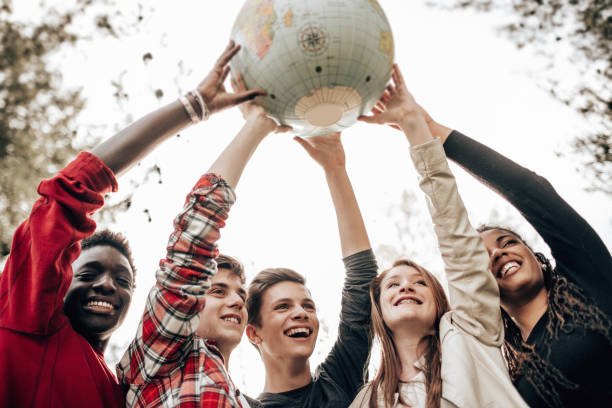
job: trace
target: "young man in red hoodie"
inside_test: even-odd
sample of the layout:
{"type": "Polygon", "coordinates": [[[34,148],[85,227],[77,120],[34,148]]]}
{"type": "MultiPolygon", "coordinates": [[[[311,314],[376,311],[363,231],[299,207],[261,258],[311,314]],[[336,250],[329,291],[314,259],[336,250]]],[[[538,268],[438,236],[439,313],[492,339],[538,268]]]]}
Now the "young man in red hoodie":
{"type": "Polygon", "coordinates": [[[52,179],[42,181],[38,189],[40,197],[35,203],[28,219],[19,226],[13,238],[12,247],[3,272],[0,276],[0,401],[1,407],[83,407],[100,408],[124,406],[124,394],[111,370],[105,364],[103,354],[111,334],[121,323],[131,300],[134,270],[128,257],[111,244],[95,245],[82,252],[80,241],[93,234],[97,224],[89,217],[103,205],[104,193],[117,190],[116,176],[124,172],[160,143],[190,124],[207,118],[209,114],[254,98],[261,91],[246,91],[235,94],[226,93],[223,83],[229,72],[228,62],[240,49],[231,42],[210,73],[193,92],[147,115],[97,147],[91,153],[83,152],[52,179]]]}

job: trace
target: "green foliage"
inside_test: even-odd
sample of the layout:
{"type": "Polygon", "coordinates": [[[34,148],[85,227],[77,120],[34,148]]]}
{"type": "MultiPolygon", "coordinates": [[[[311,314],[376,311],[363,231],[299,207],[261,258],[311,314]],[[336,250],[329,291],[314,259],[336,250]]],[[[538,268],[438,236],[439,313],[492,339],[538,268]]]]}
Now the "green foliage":
{"type": "Polygon", "coordinates": [[[577,136],[572,145],[574,152],[585,157],[583,173],[591,179],[591,190],[612,194],[612,159],[610,155],[612,127],[612,3],[608,0],[448,0],[430,3],[435,7],[467,8],[487,12],[494,12],[507,21],[500,27],[500,32],[520,48],[528,49],[534,54],[548,59],[548,80],[544,85],[553,96],[575,110],[589,121],[592,131],[588,134],[577,136]],[[558,65],[567,63],[567,58],[578,79],[573,83],[564,72],[559,72],[558,65]],[[569,48],[569,56],[563,52],[569,48]]]}
{"type": "MultiPolygon", "coordinates": [[[[73,47],[80,41],[86,41],[94,38],[94,34],[117,37],[125,32],[125,27],[117,31],[112,23],[120,13],[116,11],[112,0],[76,0],[65,2],[60,10],[53,4],[37,3],[40,19],[28,15],[27,21],[20,21],[10,0],[2,0],[0,7],[0,187],[0,256],[5,255],[9,252],[12,235],[19,223],[26,217],[33,202],[37,197],[36,187],[41,180],[54,174],[80,151],[91,147],[92,139],[86,146],[78,136],[79,128],[76,119],[86,103],[79,89],[65,89],[62,84],[62,75],[53,63],[58,53],[73,47]]],[[[143,18],[139,15],[138,22],[143,18]]]]}
{"type": "Polygon", "coordinates": [[[11,10],[9,3],[4,1],[0,14],[0,182],[2,188],[0,195],[0,250],[3,255],[7,253],[14,228],[23,219],[36,195],[35,187],[39,181],[60,169],[77,151],[73,143],[75,132],[73,121],[83,107],[84,102],[78,90],[60,90],[61,74],[48,68],[48,57],[59,50],[62,46],[74,44],[78,37],[67,29],[71,22],[72,14],[51,14],[35,27],[10,20],[11,10]]]}

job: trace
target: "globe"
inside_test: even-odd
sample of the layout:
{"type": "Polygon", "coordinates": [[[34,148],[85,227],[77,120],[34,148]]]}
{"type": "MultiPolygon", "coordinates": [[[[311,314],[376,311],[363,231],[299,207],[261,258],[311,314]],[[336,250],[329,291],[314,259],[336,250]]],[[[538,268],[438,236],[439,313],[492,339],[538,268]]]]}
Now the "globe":
{"type": "Polygon", "coordinates": [[[394,58],[394,43],[390,26],[383,10],[377,0],[246,0],[233,27],[231,37],[237,43],[242,45],[242,49],[231,61],[232,76],[239,70],[248,89],[264,89],[268,94],[255,100],[265,109],[267,114],[281,124],[292,126],[297,134],[305,136],[320,135],[343,130],[355,123],[359,115],[369,112],[381,96],[391,75],[394,58]]]}

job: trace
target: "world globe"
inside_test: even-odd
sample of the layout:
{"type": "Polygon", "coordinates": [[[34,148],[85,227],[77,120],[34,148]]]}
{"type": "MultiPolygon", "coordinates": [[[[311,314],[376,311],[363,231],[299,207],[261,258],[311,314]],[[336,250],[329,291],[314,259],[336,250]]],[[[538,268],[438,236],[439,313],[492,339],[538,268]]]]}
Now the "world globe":
{"type": "Polygon", "coordinates": [[[267,114],[280,124],[292,126],[295,133],[305,136],[320,135],[343,130],[356,122],[358,116],[369,112],[381,96],[391,75],[394,58],[394,43],[390,26],[383,10],[377,0],[246,0],[233,27],[231,38],[243,48],[232,60],[231,66],[234,77],[239,70],[248,89],[264,89],[268,94],[257,98],[256,102],[262,105],[267,114]]]}

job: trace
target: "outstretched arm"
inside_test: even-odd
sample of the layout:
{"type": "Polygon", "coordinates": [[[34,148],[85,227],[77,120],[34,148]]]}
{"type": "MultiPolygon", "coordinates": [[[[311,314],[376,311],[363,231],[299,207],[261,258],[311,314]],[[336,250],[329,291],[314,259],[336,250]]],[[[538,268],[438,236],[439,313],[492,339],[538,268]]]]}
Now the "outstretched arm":
{"type": "Polygon", "coordinates": [[[482,239],[469,222],[467,212],[459,195],[454,177],[449,168],[440,141],[434,138],[427,123],[427,117],[407,89],[404,79],[396,65],[393,76],[393,84],[388,87],[373,116],[362,118],[365,122],[395,125],[399,126],[405,133],[411,145],[411,156],[420,178],[420,186],[425,195],[444,263],[449,286],[450,301],[453,311],[453,322],[486,344],[500,345],[503,340],[503,329],[499,304],[499,292],[494,278],[488,271],[488,255],[482,239]]]}
{"type": "Polygon", "coordinates": [[[371,344],[369,332],[370,312],[369,284],[376,275],[377,266],[358,205],[345,167],[345,156],[339,133],[314,137],[308,139],[296,138],[313,159],[323,167],[336,212],[346,273],[342,296],[342,304],[338,334],[338,338],[326,359],[316,370],[320,373],[325,372],[320,378],[333,378],[336,384],[340,385],[346,394],[345,399],[350,402],[363,384],[364,374],[371,344]]]}
{"type": "Polygon", "coordinates": [[[117,367],[120,382],[131,386],[127,397],[129,403],[137,400],[145,385],[156,377],[167,374],[182,364],[194,342],[194,333],[198,326],[201,311],[205,306],[205,294],[210,286],[210,280],[216,272],[215,258],[218,254],[217,241],[228,217],[229,211],[235,200],[234,189],[249,159],[259,144],[267,134],[278,129],[274,121],[266,117],[261,108],[254,104],[243,108],[247,120],[243,127],[210,168],[207,174],[203,175],[188,196],[184,208],[175,219],[174,230],[167,247],[167,257],[160,262],[160,268],[156,274],[157,282],[150,292],[144,314],[135,337],[117,367]]]}
{"type": "MultiPolygon", "coordinates": [[[[147,115],[135,122],[95,148],[92,153],[102,160],[113,172],[117,177],[155,148],[158,144],[182,130],[191,123],[190,117],[182,103],[177,100],[147,115]]],[[[250,91],[243,90],[233,94],[226,91],[223,84],[230,70],[229,61],[241,49],[231,41],[220,57],[211,71],[196,89],[211,114],[252,99],[265,92],[256,90],[250,91]]],[[[203,112],[193,93],[186,96],[198,117],[202,117],[203,112]]]]}
{"type": "Polygon", "coordinates": [[[345,156],[339,133],[317,136],[306,139],[298,137],[294,138],[324,170],[326,178],[336,213],[343,257],[371,248],[369,240],[353,189],[347,174],[345,164],[345,156]]]}
{"type": "Polygon", "coordinates": [[[485,185],[498,193],[518,209],[528,222],[533,226],[550,248],[558,271],[580,285],[607,315],[612,317],[612,299],[609,295],[612,290],[612,258],[605,244],[593,229],[555,190],[545,178],[527,169],[480,143],[454,130],[449,136],[444,146],[447,156],[465,169],[485,185]]]}
{"type": "MultiPolygon", "coordinates": [[[[72,278],[71,265],[80,253],[78,241],[94,233],[96,226],[90,215],[103,205],[103,194],[118,189],[115,177],[141,158],[163,140],[189,124],[189,117],[180,102],[174,102],[144,117],[97,147],[90,153],[82,153],[55,177],[41,182],[38,191],[41,197],[35,202],[29,217],[15,232],[10,255],[0,279],[0,327],[42,335],[53,332],[66,323],[66,317],[63,313],[63,299],[72,278]]],[[[229,71],[228,61],[240,49],[230,43],[212,71],[197,88],[213,113],[254,97],[262,91],[227,93],[221,83],[229,71]]],[[[198,107],[192,96],[191,105],[198,107]]]]}

